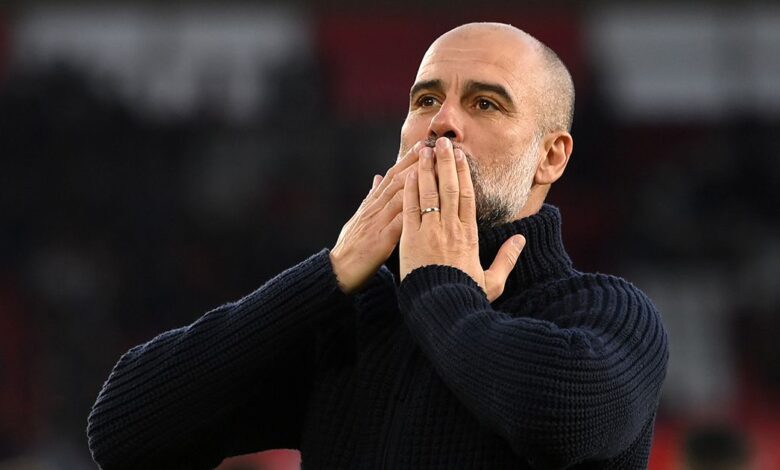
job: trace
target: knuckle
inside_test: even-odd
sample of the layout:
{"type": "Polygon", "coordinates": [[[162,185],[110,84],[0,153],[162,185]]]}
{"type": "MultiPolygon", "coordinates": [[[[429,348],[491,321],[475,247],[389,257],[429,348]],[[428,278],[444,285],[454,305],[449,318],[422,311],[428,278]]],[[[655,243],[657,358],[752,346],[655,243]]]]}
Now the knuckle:
{"type": "Polygon", "coordinates": [[[383,200],[387,200],[395,196],[396,192],[398,188],[396,187],[394,182],[393,182],[385,188],[383,192],[381,198],[382,196],[383,200]]]}
{"type": "Polygon", "coordinates": [[[473,199],[474,197],[474,191],[470,189],[461,189],[460,192],[460,196],[465,199],[473,199]]]}
{"type": "Polygon", "coordinates": [[[444,185],[443,190],[446,194],[450,194],[450,195],[459,193],[459,189],[456,185],[448,183],[444,185]]]}
{"type": "Polygon", "coordinates": [[[438,192],[437,192],[433,190],[428,190],[421,193],[421,198],[428,199],[434,199],[438,198],[438,192]]]}
{"type": "MultiPolygon", "coordinates": [[[[458,247],[462,247],[462,246],[467,244],[467,241],[464,235],[458,232],[452,234],[450,238],[452,243],[451,242],[452,246],[458,247]]],[[[457,251],[460,252],[460,250],[457,251]]]]}

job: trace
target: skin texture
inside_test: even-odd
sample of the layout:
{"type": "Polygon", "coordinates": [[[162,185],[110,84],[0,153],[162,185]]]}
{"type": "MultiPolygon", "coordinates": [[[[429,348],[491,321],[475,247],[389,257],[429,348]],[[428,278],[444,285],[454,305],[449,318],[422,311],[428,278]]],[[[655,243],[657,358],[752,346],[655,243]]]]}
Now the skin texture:
{"type": "Polygon", "coordinates": [[[420,140],[448,137],[465,152],[474,172],[483,177],[474,180],[478,208],[485,206],[479,199],[488,196],[500,200],[513,209],[505,218],[493,222],[502,223],[532,215],[540,209],[552,183],[562,175],[573,147],[573,141],[567,129],[544,129],[547,115],[555,116],[563,112],[550,105],[555,102],[545,83],[552,81],[540,44],[536,39],[511,26],[492,23],[472,23],[453,29],[436,40],[423,57],[410,96],[410,109],[401,130],[401,155],[414,143],[420,140]],[[506,97],[494,92],[476,90],[468,85],[476,82],[503,87],[506,97]],[[442,86],[417,89],[416,85],[438,80],[442,86]],[[503,175],[508,175],[508,181],[500,181],[503,175]]]}
{"type": "Polygon", "coordinates": [[[475,195],[467,162],[463,151],[454,147],[449,139],[442,137],[437,140],[434,149],[426,148],[422,150],[418,168],[407,173],[403,203],[403,228],[400,243],[400,270],[402,279],[417,267],[435,264],[452,266],[466,272],[485,292],[489,300],[493,301],[502,294],[506,279],[513,268],[525,244],[525,238],[520,235],[512,237],[503,244],[490,268],[483,271],[479,258],[475,195]],[[440,211],[421,214],[421,207],[440,207],[440,211]]]}
{"type": "Polygon", "coordinates": [[[396,164],[370,193],[355,215],[345,226],[330,256],[341,289],[347,293],[355,292],[374,274],[400,241],[401,279],[415,268],[433,264],[447,265],[463,270],[481,286],[491,302],[502,293],[507,276],[517,261],[525,241],[522,236],[512,237],[503,245],[489,270],[483,271],[478,258],[478,225],[492,226],[531,215],[539,211],[551,184],[562,175],[572,150],[572,139],[567,129],[550,124],[563,114],[551,84],[559,82],[545,59],[544,48],[536,39],[511,26],[492,23],[472,23],[455,28],[436,40],[423,57],[410,94],[410,108],[401,130],[399,158],[396,164]],[[441,207],[441,212],[420,214],[420,208],[441,207]]]}
{"type": "Polygon", "coordinates": [[[418,160],[418,152],[424,145],[419,143],[406,152],[384,176],[375,175],[371,189],[353,216],[343,227],[335,245],[330,252],[330,259],[341,290],[348,294],[355,292],[370,278],[389,257],[399,240],[402,229],[402,220],[401,216],[403,188],[408,172],[413,169],[418,160]]]}

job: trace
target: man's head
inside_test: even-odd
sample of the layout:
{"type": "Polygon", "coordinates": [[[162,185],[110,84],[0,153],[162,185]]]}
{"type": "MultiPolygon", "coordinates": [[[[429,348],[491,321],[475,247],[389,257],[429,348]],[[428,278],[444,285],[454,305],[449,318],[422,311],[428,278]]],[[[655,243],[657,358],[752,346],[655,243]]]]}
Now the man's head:
{"type": "Polygon", "coordinates": [[[541,206],[551,184],[563,174],[574,144],[569,133],[573,114],[574,90],[569,72],[554,52],[535,38],[512,26],[495,23],[471,23],[456,28],[439,37],[430,47],[423,58],[410,93],[410,108],[402,128],[400,156],[418,141],[434,142],[436,138],[446,137],[465,152],[471,168],[476,195],[478,223],[483,226],[495,225],[536,213],[541,206]]]}

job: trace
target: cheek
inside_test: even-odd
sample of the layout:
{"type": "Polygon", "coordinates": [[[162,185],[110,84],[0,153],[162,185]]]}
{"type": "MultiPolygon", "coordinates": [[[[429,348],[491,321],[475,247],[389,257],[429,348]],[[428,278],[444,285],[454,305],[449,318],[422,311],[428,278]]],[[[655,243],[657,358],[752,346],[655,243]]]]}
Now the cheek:
{"type": "Polygon", "coordinates": [[[414,118],[410,116],[407,116],[402,125],[400,135],[400,142],[399,151],[396,162],[403,158],[416,142],[423,139],[425,135],[418,137],[419,132],[418,128],[420,127],[414,118]]]}
{"type": "Polygon", "coordinates": [[[427,121],[418,115],[408,114],[401,128],[401,141],[404,146],[408,148],[418,141],[425,139],[429,125],[429,121],[427,121]]]}
{"type": "Polygon", "coordinates": [[[496,132],[496,128],[492,128],[476,132],[472,131],[466,140],[466,145],[472,152],[479,164],[493,166],[509,158],[515,150],[515,144],[505,132],[496,132]]]}
{"type": "Polygon", "coordinates": [[[486,175],[505,172],[507,165],[520,158],[525,158],[528,144],[517,132],[509,130],[496,131],[496,127],[482,132],[472,132],[467,146],[471,152],[476,164],[480,166],[481,174],[486,175]]]}
{"type": "Polygon", "coordinates": [[[526,156],[528,150],[534,139],[531,134],[523,131],[523,129],[511,128],[508,126],[500,132],[493,134],[493,141],[489,143],[496,153],[493,154],[498,158],[510,160],[520,158],[526,156]]]}

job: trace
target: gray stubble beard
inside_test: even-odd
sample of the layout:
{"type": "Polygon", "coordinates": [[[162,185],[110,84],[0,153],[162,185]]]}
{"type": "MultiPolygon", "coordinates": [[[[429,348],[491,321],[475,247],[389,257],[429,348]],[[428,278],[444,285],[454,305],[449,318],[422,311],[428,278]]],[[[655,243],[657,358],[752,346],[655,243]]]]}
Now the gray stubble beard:
{"type": "MultiPolygon", "coordinates": [[[[477,219],[477,223],[480,228],[491,228],[512,221],[525,205],[529,197],[532,184],[538,161],[537,153],[541,142],[541,135],[536,135],[522,156],[516,158],[494,159],[501,164],[490,167],[480,164],[468,153],[464,151],[470,170],[472,182],[474,188],[477,219]]],[[[435,139],[429,139],[425,141],[426,146],[433,148],[435,144],[435,139]]],[[[454,148],[460,148],[457,144],[453,142],[454,148]]],[[[402,148],[402,155],[406,153],[402,148]]]]}

